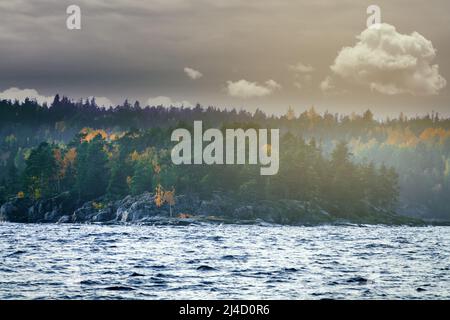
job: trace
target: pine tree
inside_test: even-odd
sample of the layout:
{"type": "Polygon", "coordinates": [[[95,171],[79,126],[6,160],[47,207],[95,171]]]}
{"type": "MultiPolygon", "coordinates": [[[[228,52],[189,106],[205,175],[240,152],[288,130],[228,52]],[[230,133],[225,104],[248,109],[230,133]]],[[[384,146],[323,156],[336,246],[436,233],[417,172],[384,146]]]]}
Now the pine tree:
{"type": "Polygon", "coordinates": [[[54,155],[52,146],[47,143],[41,143],[37,148],[32,150],[30,155],[26,162],[26,167],[24,173],[24,182],[31,196],[35,198],[46,197],[51,195],[57,191],[56,187],[57,173],[58,167],[54,155]]]}
{"type": "Polygon", "coordinates": [[[289,108],[286,114],[286,119],[290,121],[295,119],[296,116],[294,111],[292,107],[290,105],[289,108]]]}
{"type": "Polygon", "coordinates": [[[16,166],[13,158],[11,157],[9,161],[8,160],[7,177],[5,183],[6,187],[4,191],[10,195],[17,194],[20,188],[20,182],[18,170],[16,166]]]}
{"type": "Polygon", "coordinates": [[[105,194],[108,185],[109,177],[109,171],[107,167],[108,158],[104,149],[104,141],[100,135],[98,135],[89,142],[83,142],[79,147],[77,151],[76,169],[77,173],[77,177],[76,188],[80,198],[83,199],[94,199],[105,194]]]}
{"type": "Polygon", "coordinates": [[[108,196],[115,198],[119,198],[124,196],[128,194],[127,174],[123,164],[118,162],[112,166],[107,192],[108,196]]]}
{"type": "Polygon", "coordinates": [[[134,172],[131,180],[131,184],[130,188],[133,195],[137,195],[147,191],[153,190],[152,177],[153,179],[152,168],[143,161],[140,161],[135,164],[134,168],[134,172]]]}
{"type": "Polygon", "coordinates": [[[6,183],[3,179],[0,184],[0,204],[1,206],[6,201],[8,194],[7,196],[7,191],[5,186],[6,184],[6,183]]]}
{"type": "Polygon", "coordinates": [[[344,142],[339,142],[332,153],[331,166],[331,170],[332,174],[330,184],[331,184],[331,188],[330,192],[332,207],[337,210],[336,212],[341,215],[347,215],[355,213],[362,207],[360,202],[364,196],[363,191],[360,186],[358,176],[356,172],[356,168],[350,160],[350,153],[347,144],[344,142]]]}
{"type": "Polygon", "coordinates": [[[389,210],[394,210],[397,204],[399,195],[398,182],[398,176],[396,172],[393,168],[387,168],[383,163],[379,170],[377,189],[377,201],[382,208],[389,210]]]}

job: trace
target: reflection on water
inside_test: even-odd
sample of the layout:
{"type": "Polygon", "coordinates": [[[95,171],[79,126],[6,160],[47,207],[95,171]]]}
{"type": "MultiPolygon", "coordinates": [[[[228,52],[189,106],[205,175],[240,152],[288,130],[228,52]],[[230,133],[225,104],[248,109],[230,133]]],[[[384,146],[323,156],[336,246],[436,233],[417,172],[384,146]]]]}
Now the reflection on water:
{"type": "Polygon", "coordinates": [[[0,299],[258,299],[320,299],[324,298],[345,299],[450,299],[450,227],[438,227],[332,226],[313,227],[213,225],[171,226],[44,225],[0,224],[0,299]]]}

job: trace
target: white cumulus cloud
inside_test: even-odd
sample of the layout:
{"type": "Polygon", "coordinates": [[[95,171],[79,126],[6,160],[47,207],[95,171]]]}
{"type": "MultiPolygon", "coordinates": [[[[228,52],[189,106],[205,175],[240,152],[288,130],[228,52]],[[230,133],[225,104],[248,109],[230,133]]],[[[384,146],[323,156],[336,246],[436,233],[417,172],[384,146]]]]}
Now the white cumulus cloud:
{"type": "Polygon", "coordinates": [[[333,79],[329,76],[327,76],[320,84],[320,89],[324,92],[326,93],[331,91],[335,89],[335,84],[333,83],[333,79]]]}
{"type": "Polygon", "coordinates": [[[265,83],[267,87],[273,90],[280,89],[281,89],[282,86],[278,83],[275,81],[271,79],[267,81],[265,82],[267,83],[265,83]]]}
{"type": "Polygon", "coordinates": [[[299,62],[298,63],[294,65],[290,65],[289,68],[292,71],[296,73],[310,73],[314,71],[315,70],[312,66],[303,64],[304,63],[299,62]]]}
{"type": "Polygon", "coordinates": [[[177,107],[182,107],[180,106],[189,107],[193,107],[193,103],[192,105],[189,101],[173,101],[170,97],[164,96],[157,96],[159,97],[149,98],[147,101],[147,105],[152,106],[157,106],[172,107],[170,106],[177,107]]]}
{"type": "Polygon", "coordinates": [[[189,67],[185,67],[184,70],[184,71],[191,79],[196,80],[202,77],[203,75],[200,71],[193,69],[189,67]]]}
{"type": "Polygon", "coordinates": [[[34,89],[21,89],[14,87],[13,87],[1,92],[0,93],[0,100],[10,100],[14,101],[16,100],[20,102],[24,102],[25,99],[28,98],[32,100],[36,100],[39,104],[42,104],[46,102],[48,104],[52,103],[52,102],[54,98],[53,96],[44,96],[40,94],[34,89]]]}
{"type": "MultiPolygon", "coordinates": [[[[432,63],[436,55],[436,51],[431,42],[416,31],[409,35],[399,33],[394,26],[384,23],[378,28],[365,29],[357,38],[358,42],[352,47],[345,47],[340,51],[331,68],[334,74],[350,83],[364,86],[380,93],[390,95],[406,93],[414,95],[431,95],[438,94],[440,90],[446,86],[446,81],[439,73],[439,66],[432,63]]],[[[324,89],[330,86],[332,80],[326,81],[320,86],[324,89]]]]}
{"type": "Polygon", "coordinates": [[[267,96],[271,94],[276,90],[281,89],[281,85],[275,81],[271,79],[267,81],[263,84],[259,84],[255,82],[250,82],[246,80],[242,79],[236,82],[230,81],[227,82],[227,91],[229,95],[233,97],[244,98],[260,97],[267,96]]]}
{"type": "MultiPolygon", "coordinates": [[[[24,102],[27,97],[32,100],[36,100],[41,105],[45,103],[51,105],[54,99],[54,96],[44,96],[38,93],[38,91],[34,89],[23,89],[12,87],[0,93],[0,100],[9,100],[14,101],[16,100],[20,102],[24,102]]],[[[90,102],[94,98],[98,106],[102,106],[107,108],[113,106],[113,104],[111,100],[105,97],[95,97],[91,96],[87,98],[90,102]]]]}
{"type": "Polygon", "coordinates": [[[315,70],[315,68],[310,65],[303,64],[302,62],[298,62],[297,64],[288,66],[289,70],[294,73],[295,79],[295,80],[293,84],[297,89],[304,89],[304,88],[309,86],[311,82],[312,78],[311,72],[312,74],[315,70]]]}

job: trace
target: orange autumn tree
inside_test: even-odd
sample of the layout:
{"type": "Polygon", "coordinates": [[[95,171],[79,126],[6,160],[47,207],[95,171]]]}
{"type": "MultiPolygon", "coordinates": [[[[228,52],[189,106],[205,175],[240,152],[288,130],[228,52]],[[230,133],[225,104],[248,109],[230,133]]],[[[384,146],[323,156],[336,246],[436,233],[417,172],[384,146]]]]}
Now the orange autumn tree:
{"type": "Polygon", "coordinates": [[[172,191],[168,191],[164,192],[164,201],[169,205],[170,215],[172,218],[172,206],[176,205],[175,204],[175,190],[173,187],[172,191]]]}
{"type": "Polygon", "coordinates": [[[161,185],[159,184],[158,184],[155,191],[155,198],[154,200],[157,207],[161,207],[163,205],[164,201],[164,192],[161,185]]]}
{"type": "Polygon", "coordinates": [[[155,190],[155,196],[154,200],[157,207],[161,207],[166,202],[169,206],[170,213],[170,217],[172,217],[172,208],[175,204],[175,190],[176,189],[172,188],[172,191],[165,191],[160,182],[160,180],[161,166],[154,160],[152,163],[154,172],[156,176],[158,181],[157,186],[155,190]]]}
{"type": "Polygon", "coordinates": [[[58,192],[60,191],[61,187],[61,183],[66,176],[68,171],[70,167],[74,168],[77,155],[77,153],[76,148],[72,148],[68,150],[67,151],[64,155],[64,157],[62,153],[60,148],[56,148],[53,152],[54,157],[58,167],[58,170],[56,174],[58,192]]]}
{"type": "Polygon", "coordinates": [[[152,162],[154,173],[158,182],[157,185],[155,192],[155,200],[154,200],[157,207],[161,207],[163,205],[164,201],[164,192],[162,187],[160,183],[160,178],[159,173],[160,175],[161,168],[158,163],[154,160],[152,162]]]}
{"type": "Polygon", "coordinates": [[[439,143],[443,144],[446,139],[450,137],[450,131],[442,128],[427,128],[421,133],[420,138],[422,141],[439,143]]]}
{"type": "Polygon", "coordinates": [[[82,142],[89,142],[93,140],[97,135],[100,135],[104,141],[105,140],[108,138],[108,135],[105,130],[101,129],[94,129],[88,128],[84,128],[79,132],[83,135],[81,141],[82,142]]]}
{"type": "Polygon", "coordinates": [[[165,191],[161,185],[162,184],[158,184],[155,190],[155,199],[154,197],[155,204],[158,208],[162,206],[165,202],[169,205],[170,215],[172,218],[172,206],[174,206],[176,202],[175,201],[175,190],[173,187],[172,191],[165,191]]]}

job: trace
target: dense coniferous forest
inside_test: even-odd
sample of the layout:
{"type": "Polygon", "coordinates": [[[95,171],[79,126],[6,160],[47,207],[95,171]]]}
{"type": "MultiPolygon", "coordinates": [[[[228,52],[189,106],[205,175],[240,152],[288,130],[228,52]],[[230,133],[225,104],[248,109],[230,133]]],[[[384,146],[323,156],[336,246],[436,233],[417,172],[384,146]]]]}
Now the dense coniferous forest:
{"type": "Polygon", "coordinates": [[[126,101],[121,105],[107,109],[98,107],[94,100],[75,101],[56,95],[51,105],[40,105],[34,101],[0,101],[0,204],[13,197],[46,198],[65,192],[81,201],[100,199],[107,201],[154,191],[160,186],[180,194],[197,194],[206,199],[215,191],[225,192],[234,198],[258,201],[268,199],[292,199],[319,206],[336,216],[352,216],[376,208],[428,219],[450,220],[448,197],[450,193],[450,119],[443,119],[436,113],[420,117],[408,118],[401,114],[396,119],[375,120],[372,112],[368,110],[362,114],[341,115],[328,113],[319,114],[312,107],[297,115],[290,107],[284,116],[267,115],[259,110],[253,113],[243,110],[226,110],[210,107],[181,108],[157,106],[140,106],[139,102],[131,103],[126,101]],[[276,176],[259,176],[259,165],[208,166],[202,165],[176,166],[171,163],[170,152],[173,144],[170,140],[171,132],[178,127],[192,129],[193,120],[202,120],[205,127],[226,128],[279,128],[281,136],[280,145],[280,170],[276,176]]]}

